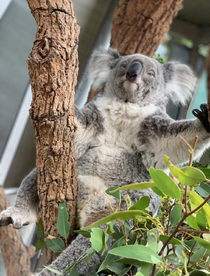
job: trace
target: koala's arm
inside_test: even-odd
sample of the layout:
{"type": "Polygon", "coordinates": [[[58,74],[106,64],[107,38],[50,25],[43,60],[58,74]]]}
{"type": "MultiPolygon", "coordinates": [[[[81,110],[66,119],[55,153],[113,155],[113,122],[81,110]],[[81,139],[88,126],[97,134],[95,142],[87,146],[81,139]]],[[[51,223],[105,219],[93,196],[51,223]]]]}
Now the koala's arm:
{"type": "Polygon", "coordinates": [[[28,225],[28,224],[36,221],[38,211],[39,207],[39,200],[37,192],[37,172],[36,167],[29,175],[25,177],[21,184],[17,194],[14,206],[12,206],[8,208],[0,214],[0,226],[5,226],[11,223],[12,223],[14,228],[19,229],[24,225],[28,225]]]}
{"type": "Polygon", "coordinates": [[[76,105],[75,108],[75,121],[77,125],[77,129],[75,139],[75,149],[78,160],[88,149],[88,148],[96,146],[96,139],[95,139],[103,130],[103,119],[100,112],[97,108],[94,100],[82,108],[80,110],[76,105]]]}
{"type": "Polygon", "coordinates": [[[177,165],[185,163],[189,161],[190,155],[186,143],[179,137],[182,136],[192,147],[194,142],[196,134],[198,137],[198,141],[195,150],[194,154],[194,158],[200,158],[204,152],[210,145],[210,128],[209,123],[206,122],[208,116],[206,107],[205,110],[199,111],[203,114],[198,113],[201,115],[202,119],[198,118],[198,119],[175,121],[173,120],[165,114],[157,114],[146,119],[144,123],[144,129],[146,129],[147,136],[149,140],[150,146],[155,154],[155,167],[162,169],[166,166],[162,156],[166,155],[169,156],[173,164],[177,165]]]}

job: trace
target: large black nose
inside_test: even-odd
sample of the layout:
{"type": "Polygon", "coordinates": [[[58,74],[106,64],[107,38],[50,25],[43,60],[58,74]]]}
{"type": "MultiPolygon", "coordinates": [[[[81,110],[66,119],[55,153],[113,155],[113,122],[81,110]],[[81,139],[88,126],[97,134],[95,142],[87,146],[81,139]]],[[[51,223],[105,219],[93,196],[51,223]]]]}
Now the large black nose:
{"type": "Polygon", "coordinates": [[[126,75],[127,80],[132,82],[133,80],[134,82],[142,69],[142,65],[141,62],[137,61],[134,61],[128,68],[126,75]]]}

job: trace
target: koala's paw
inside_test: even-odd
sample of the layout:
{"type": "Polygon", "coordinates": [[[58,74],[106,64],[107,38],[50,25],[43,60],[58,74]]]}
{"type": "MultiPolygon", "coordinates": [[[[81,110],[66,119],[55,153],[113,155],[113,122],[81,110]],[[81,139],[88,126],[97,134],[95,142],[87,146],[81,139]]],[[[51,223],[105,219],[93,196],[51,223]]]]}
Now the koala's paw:
{"type": "Polygon", "coordinates": [[[208,120],[208,111],[207,104],[201,104],[200,107],[201,110],[197,109],[193,109],[192,112],[194,116],[198,118],[201,122],[203,126],[209,134],[210,132],[210,124],[208,120]]]}
{"type": "Polygon", "coordinates": [[[29,224],[28,216],[28,212],[22,209],[17,207],[12,207],[12,206],[6,209],[6,210],[1,212],[0,215],[0,227],[2,226],[6,226],[10,224],[13,224],[13,227],[17,229],[20,229],[21,227],[29,224]]]}

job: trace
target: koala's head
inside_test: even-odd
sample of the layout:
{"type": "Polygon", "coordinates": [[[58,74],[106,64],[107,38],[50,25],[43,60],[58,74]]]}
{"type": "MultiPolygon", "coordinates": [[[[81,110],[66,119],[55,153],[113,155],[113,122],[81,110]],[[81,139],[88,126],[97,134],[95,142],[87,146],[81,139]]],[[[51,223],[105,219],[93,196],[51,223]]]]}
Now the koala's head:
{"type": "Polygon", "coordinates": [[[195,78],[190,68],[185,65],[173,62],[169,62],[162,65],[154,59],[140,54],[136,54],[125,56],[121,56],[116,50],[110,49],[106,52],[102,51],[96,51],[92,56],[89,68],[89,76],[93,83],[93,89],[102,89],[104,86],[104,92],[112,97],[115,97],[121,101],[135,103],[142,105],[153,103],[157,105],[165,105],[170,97],[173,102],[184,104],[191,97],[195,83],[195,78]]]}

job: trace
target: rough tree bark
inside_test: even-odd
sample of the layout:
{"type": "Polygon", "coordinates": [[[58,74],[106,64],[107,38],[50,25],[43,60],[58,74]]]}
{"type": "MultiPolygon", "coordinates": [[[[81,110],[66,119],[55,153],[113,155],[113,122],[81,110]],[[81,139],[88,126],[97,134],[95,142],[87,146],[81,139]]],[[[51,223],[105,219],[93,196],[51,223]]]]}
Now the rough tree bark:
{"type": "MultiPolygon", "coordinates": [[[[43,234],[45,238],[47,235],[58,236],[56,226],[59,203],[65,201],[70,216],[71,230],[73,230],[75,226],[76,194],[77,189],[76,174],[76,157],[74,147],[74,141],[76,126],[74,122],[74,89],[76,84],[78,71],[78,57],[77,53],[79,29],[75,16],[71,0],[27,0],[38,27],[32,51],[28,58],[28,64],[33,96],[30,113],[33,123],[36,148],[36,165],[38,172],[38,190],[41,206],[41,211],[43,234]]],[[[57,255],[47,248],[47,263],[51,263],[55,259],[57,255]]]]}
{"type": "MultiPolygon", "coordinates": [[[[6,275],[11,276],[15,276],[19,275],[24,276],[30,276],[30,270],[31,264],[30,259],[33,255],[35,253],[35,249],[32,247],[26,248],[22,241],[20,233],[10,225],[9,226],[0,228],[0,244],[1,254],[3,258],[4,263],[6,272],[6,275]]],[[[0,185],[0,212],[1,212],[10,206],[3,189],[0,185]]]]}
{"type": "MultiPolygon", "coordinates": [[[[182,7],[183,0],[119,0],[117,7],[115,9],[113,17],[113,24],[111,34],[111,38],[110,47],[117,49],[121,55],[126,55],[136,53],[140,53],[148,56],[153,57],[159,45],[160,45],[169,29],[173,19],[177,14],[177,13],[182,7]]],[[[91,89],[89,93],[87,103],[100,91],[94,91],[91,89]]]]}

